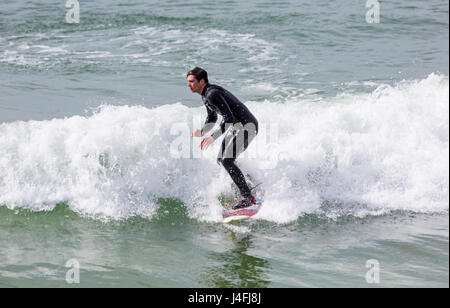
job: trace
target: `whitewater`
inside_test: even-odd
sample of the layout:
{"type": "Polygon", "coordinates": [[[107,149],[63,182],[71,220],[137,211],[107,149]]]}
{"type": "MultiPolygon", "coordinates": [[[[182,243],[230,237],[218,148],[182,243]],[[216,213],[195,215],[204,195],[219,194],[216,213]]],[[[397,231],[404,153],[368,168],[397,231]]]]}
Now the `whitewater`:
{"type": "MultiPolygon", "coordinates": [[[[331,218],[348,215],[360,217],[385,214],[394,211],[408,211],[422,213],[448,213],[449,197],[449,99],[448,76],[432,74],[421,80],[402,81],[393,86],[380,84],[370,93],[341,93],[331,98],[311,99],[300,96],[288,96],[284,102],[250,101],[245,102],[262,124],[261,132],[249,149],[238,161],[245,170],[264,185],[265,196],[264,207],[255,218],[280,223],[291,222],[306,214],[323,214],[331,218]]],[[[216,163],[219,141],[202,154],[198,149],[199,139],[190,140],[190,130],[201,127],[206,115],[204,107],[188,107],[179,102],[152,108],[140,106],[118,106],[104,105],[83,115],[50,120],[6,123],[0,125],[0,203],[11,209],[28,209],[34,211],[52,211],[58,203],[67,203],[72,211],[100,219],[125,219],[133,216],[152,217],[157,211],[159,197],[180,200],[187,208],[190,216],[201,221],[221,221],[220,194],[232,192],[231,180],[216,163]]]]}

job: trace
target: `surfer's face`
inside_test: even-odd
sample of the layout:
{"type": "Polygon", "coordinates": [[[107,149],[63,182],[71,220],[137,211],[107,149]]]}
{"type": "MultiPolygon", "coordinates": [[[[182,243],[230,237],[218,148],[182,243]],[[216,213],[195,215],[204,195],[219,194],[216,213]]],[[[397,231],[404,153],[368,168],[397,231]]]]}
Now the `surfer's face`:
{"type": "Polygon", "coordinates": [[[196,77],[193,75],[189,75],[187,78],[188,86],[193,93],[197,93],[201,94],[205,84],[205,80],[203,79],[199,81],[197,81],[196,77]]]}

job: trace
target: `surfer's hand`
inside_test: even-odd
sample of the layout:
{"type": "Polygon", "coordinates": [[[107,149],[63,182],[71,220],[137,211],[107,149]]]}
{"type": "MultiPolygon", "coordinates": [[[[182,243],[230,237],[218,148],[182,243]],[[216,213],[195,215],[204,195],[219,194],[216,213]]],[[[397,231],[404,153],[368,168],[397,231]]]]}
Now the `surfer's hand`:
{"type": "Polygon", "coordinates": [[[191,137],[201,137],[202,135],[202,134],[201,130],[197,129],[195,131],[191,132],[191,137]]]}
{"type": "Polygon", "coordinates": [[[201,141],[201,142],[200,146],[201,150],[207,149],[209,145],[213,143],[215,139],[213,138],[215,137],[210,136],[205,138],[201,141]]]}

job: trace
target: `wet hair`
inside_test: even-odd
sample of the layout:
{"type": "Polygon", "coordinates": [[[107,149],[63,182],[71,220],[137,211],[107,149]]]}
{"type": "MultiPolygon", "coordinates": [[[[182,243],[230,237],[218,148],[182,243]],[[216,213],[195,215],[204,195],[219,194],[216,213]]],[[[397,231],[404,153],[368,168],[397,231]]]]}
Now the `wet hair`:
{"type": "Polygon", "coordinates": [[[188,72],[186,77],[190,76],[188,75],[194,75],[198,82],[200,82],[203,78],[205,81],[205,83],[209,83],[208,79],[208,75],[206,71],[203,69],[199,67],[196,67],[194,68],[188,72]]]}

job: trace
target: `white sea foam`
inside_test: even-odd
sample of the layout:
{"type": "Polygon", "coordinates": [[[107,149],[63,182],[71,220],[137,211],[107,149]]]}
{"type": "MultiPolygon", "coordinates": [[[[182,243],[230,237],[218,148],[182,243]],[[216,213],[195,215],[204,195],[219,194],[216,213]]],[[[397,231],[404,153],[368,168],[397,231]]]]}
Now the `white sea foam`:
{"type": "MultiPolygon", "coordinates": [[[[424,80],[402,82],[395,86],[380,86],[370,94],[347,94],[328,99],[309,101],[300,96],[287,98],[284,103],[264,102],[246,102],[259,120],[262,128],[258,137],[238,163],[264,185],[265,195],[264,206],[256,218],[282,223],[290,222],[307,213],[317,213],[335,217],[351,214],[359,216],[377,215],[395,210],[432,213],[449,210],[449,110],[448,77],[432,74],[424,80]],[[276,135],[265,129],[276,128],[276,135]]],[[[13,208],[26,208],[34,210],[51,210],[59,202],[66,201],[75,212],[105,218],[124,218],[134,215],[151,217],[157,209],[157,198],[177,198],[185,203],[191,216],[200,220],[221,221],[221,210],[218,195],[231,192],[231,179],[216,163],[219,141],[200,156],[195,156],[200,139],[195,139],[187,157],[178,157],[176,140],[185,140],[180,131],[188,132],[200,124],[199,118],[205,115],[204,107],[190,108],[178,103],[151,109],[139,106],[104,106],[92,115],[47,121],[16,122],[0,125],[0,204],[13,208]]]]}
{"type": "Polygon", "coordinates": [[[198,35],[199,29],[179,29],[168,26],[154,27],[146,26],[125,30],[119,38],[115,37],[104,39],[110,35],[100,31],[92,33],[92,37],[87,38],[84,34],[75,33],[68,37],[62,35],[60,30],[55,31],[51,34],[51,38],[59,38],[51,46],[47,45],[45,38],[40,34],[33,34],[21,36],[10,36],[8,44],[0,46],[4,52],[0,52],[0,62],[11,64],[43,68],[66,63],[67,61],[83,63],[94,58],[104,61],[113,60],[115,64],[118,59],[130,64],[148,63],[158,65],[162,61],[168,61],[164,57],[170,54],[170,64],[176,66],[183,65],[201,57],[216,57],[225,53],[234,59],[240,58],[254,69],[270,70],[269,66],[261,64],[277,58],[277,49],[279,45],[256,37],[250,33],[234,33],[229,31],[214,29],[201,29],[202,35],[198,35]],[[63,38],[64,43],[60,43],[63,38]]]}

